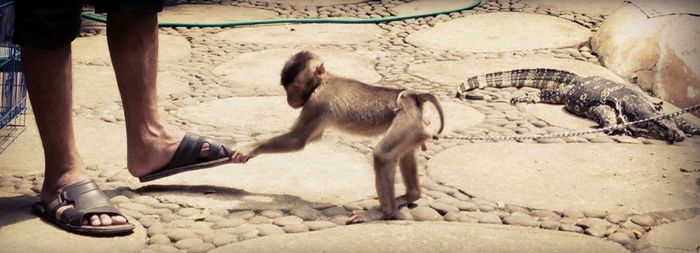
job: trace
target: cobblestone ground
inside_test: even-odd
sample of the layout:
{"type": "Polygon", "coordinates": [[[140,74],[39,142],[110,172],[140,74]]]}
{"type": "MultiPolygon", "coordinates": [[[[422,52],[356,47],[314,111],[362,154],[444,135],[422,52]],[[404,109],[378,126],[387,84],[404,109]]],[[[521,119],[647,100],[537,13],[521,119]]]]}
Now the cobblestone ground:
{"type": "MultiPolygon", "coordinates": [[[[238,81],[219,68],[233,60],[256,53],[265,56],[267,51],[309,49],[321,52],[349,52],[371,58],[370,72],[378,74],[374,81],[380,86],[408,88],[437,94],[443,102],[470,108],[472,114],[484,118],[464,125],[451,126],[451,135],[466,136],[499,136],[543,134],[577,130],[579,125],[555,124],[560,116],[540,117],[528,106],[512,106],[508,102],[512,97],[526,95],[531,89],[489,88],[474,92],[486,98],[466,103],[453,99],[457,83],[448,83],[413,71],[411,67],[455,61],[497,61],[502,59],[523,60],[544,57],[600,66],[598,58],[586,43],[554,48],[547,47],[499,52],[472,52],[448,49],[433,49],[411,43],[409,37],[445,23],[487,13],[505,13],[540,14],[565,20],[591,32],[595,31],[605,19],[605,15],[584,14],[568,10],[542,8],[535,4],[513,0],[509,1],[486,1],[472,10],[376,25],[382,35],[374,39],[350,43],[321,42],[310,44],[291,43],[285,44],[230,40],[225,34],[240,28],[161,28],[161,39],[186,40],[189,52],[184,58],[160,62],[159,70],[168,72],[174,80],[186,84],[186,89],[175,89],[160,99],[164,119],[185,131],[249,141],[279,132],[283,127],[254,128],[238,125],[221,125],[194,120],[184,110],[215,101],[229,101],[238,97],[256,97],[262,95],[281,99],[282,90],[241,88],[238,81]]],[[[257,238],[283,234],[304,233],[343,226],[353,210],[371,209],[379,205],[372,197],[345,203],[316,203],[306,206],[270,208],[208,208],[154,195],[153,187],[143,187],[125,170],[125,160],[89,165],[88,170],[122,211],[146,228],[148,239],[141,252],[203,252],[257,238]]],[[[587,235],[611,241],[633,251],[638,240],[660,225],[692,218],[700,213],[697,207],[646,212],[575,209],[571,210],[552,210],[488,199],[434,178],[427,166],[432,158],[449,148],[465,145],[472,142],[442,139],[428,144],[428,151],[420,155],[423,197],[410,206],[400,210],[408,219],[416,222],[433,221],[494,224],[528,227],[587,235]]],[[[413,1],[375,1],[324,6],[299,6],[263,1],[176,1],[173,5],[196,4],[242,7],[271,11],[279,18],[349,17],[356,18],[373,18],[399,15],[397,7],[413,1]]],[[[73,114],[80,119],[102,121],[109,124],[124,125],[121,104],[113,101],[98,101],[94,103],[77,104],[73,114]]],[[[667,144],[654,140],[599,134],[577,137],[537,140],[532,144],[550,145],[572,143],[594,144],[613,143],[620,145],[662,146],[667,144]]],[[[0,192],[35,196],[39,192],[43,178],[42,174],[24,174],[0,175],[0,192]]],[[[349,137],[333,132],[327,139],[340,146],[367,155],[376,141],[349,137]]],[[[104,25],[87,21],[80,37],[97,37],[105,34],[104,25]]],[[[110,66],[109,59],[94,57],[77,60],[76,64],[87,68],[110,66]]],[[[269,53],[282,60],[288,56],[269,53]]],[[[357,78],[373,78],[365,74],[357,78]]],[[[691,167],[686,173],[695,173],[691,167]]]]}

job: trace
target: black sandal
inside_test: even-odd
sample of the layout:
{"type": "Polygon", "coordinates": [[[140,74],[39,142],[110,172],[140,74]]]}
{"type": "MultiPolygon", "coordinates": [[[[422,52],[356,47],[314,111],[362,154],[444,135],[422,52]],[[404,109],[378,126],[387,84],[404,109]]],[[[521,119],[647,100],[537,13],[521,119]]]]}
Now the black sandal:
{"type": "Polygon", "coordinates": [[[112,216],[118,215],[126,217],[122,214],[112,204],[107,196],[99,188],[92,179],[75,183],[64,188],[53,201],[48,204],[37,202],[32,206],[32,210],[41,217],[55,224],[66,231],[87,235],[102,236],[119,235],[132,233],[135,227],[133,224],[128,223],[120,225],[97,226],[87,225],[83,224],[83,220],[89,215],[98,214],[106,214],[112,216]],[[74,208],[68,208],[61,214],[60,219],[56,219],[56,211],[61,207],[73,204],[74,208]]]}
{"type": "Polygon", "coordinates": [[[184,136],[175,153],[164,169],[139,178],[140,182],[147,182],[183,172],[207,168],[219,165],[230,161],[232,153],[236,145],[234,140],[226,141],[216,140],[208,137],[200,136],[188,133],[184,136]],[[200,155],[202,148],[205,143],[209,144],[208,158],[204,159],[200,159],[200,155]],[[219,156],[223,150],[224,157],[219,156]]]}

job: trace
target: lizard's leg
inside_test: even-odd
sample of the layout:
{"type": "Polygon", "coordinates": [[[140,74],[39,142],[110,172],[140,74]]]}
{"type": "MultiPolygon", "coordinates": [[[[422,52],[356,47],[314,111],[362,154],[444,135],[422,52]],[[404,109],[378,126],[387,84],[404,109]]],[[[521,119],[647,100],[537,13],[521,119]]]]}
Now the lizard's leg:
{"type": "Polygon", "coordinates": [[[674,117],[674,122],[678,128],[686,134],[695,135],[700,135],[700,128],[688,120],[680,117],[676,117],[675,119],[674,117]]]}
{"type": "Polygon", "coordinates": [[[529,93],[525,96],[512,98],[510,102],[511,104],[524,103],[536,103],[559,104],[564,104],[564,102],[566,95],[563,91],[556,89],[543,89],[539,92],[529,93]]]}
{"type": "Polygon", "coordinates": [[[527,92],[525,96],[515,97],[511,98],[510,103],[513,105],[520,103],[534,104],[537,103],[541,102],[540,97],[540,93],[542,93],[538,91],[533,93],[528,93],[527,92]]]}
{"type": "MultiPolygon", "coordinates": [[[[589,110],[592,119],[597,122],[600,127],[603,128],[614,126],[618,123],[618,118],[617,111],[613,108],[607,105],[600,105],[589,108],[590,112],[589,110]]],[[[622,130],[612,131],[606,133],[608,134],[621,134],[625,133],[630,134],[628,131],[622,130]]]]}

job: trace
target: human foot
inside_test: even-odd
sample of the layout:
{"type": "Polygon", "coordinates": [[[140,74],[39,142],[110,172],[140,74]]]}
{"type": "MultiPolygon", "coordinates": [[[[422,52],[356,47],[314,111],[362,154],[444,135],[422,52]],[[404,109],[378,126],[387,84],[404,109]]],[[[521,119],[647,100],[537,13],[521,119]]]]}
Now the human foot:
{"type": "MultiPolygon", "coordinates": [[[[50,203],[58,197],[59,193],[63,191],[67,187],[82,181],[89,180],[89,176],[79,170],[75,169],[55,179],[47,177],[43,184],[41,195],[41,202],[46,205],[50,203]]],[[[108,215],[104,213],[100,214],[92,215],[80,222],[85,225],[99,226],[122,225],[127,223],[127,219],[123,216],[119,215],[108,215]]],[[[69,209],[76,207],[72,204],[67,204],[69,205],[62,206],[57,209],[55,213],[55,219],[60,220],[62,214],[69,209]]]]}
{"type": "Polygon", "coordinates": [[[184,134],[178,141],[167,134],[160,138],[150,138],[146,145],[138,146],[129,149],[129,170],[131,174],[137,177],[143,182],[153,180],[181,172],[209,167],[224,163],[230,160],[235,147],[235,141],[225,141],[192,134],[184,134]]]}
{"type": "Polygon", "coordinates": [[[34,204],[32,208],[34,212],[67,231],[83,234],[92,235],[112,235],[128,233],[134,230],[134,225],[128,223],[127,219],[113,206],[108,198],[91,179],[79,180],[83,175],[76,175],[72,176],[64,177],[63,182],[56,184],[59,190],[54,191],[50,185],[42,189],[41,201],[34,204]],[[78,182],[69,183],[66,185],[61,185],[65,182],[69,182],[74,180],[78,180],[78,182]]]}

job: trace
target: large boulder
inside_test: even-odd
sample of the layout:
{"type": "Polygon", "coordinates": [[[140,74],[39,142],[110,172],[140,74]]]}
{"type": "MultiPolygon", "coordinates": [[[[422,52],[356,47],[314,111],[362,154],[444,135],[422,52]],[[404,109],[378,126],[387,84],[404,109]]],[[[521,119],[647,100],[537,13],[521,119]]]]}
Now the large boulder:
{"type": "Polygon", "coordinates": [[[700,41],[700,17],[691,14],[700,14],[700,2],[694,1],[658,1],[634,0],[620,8],[606,20],[591,40],[592,47],[599,56],[603,64],[613,72],[658,97],[668,101],[680,107],[685,107],[700,103],[700,49],[696,41],[700,41]],[[684,6],[680,12],[677,5],[684,6]]]}

